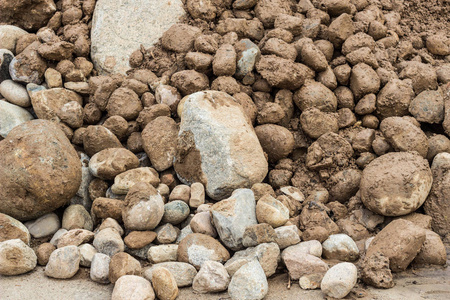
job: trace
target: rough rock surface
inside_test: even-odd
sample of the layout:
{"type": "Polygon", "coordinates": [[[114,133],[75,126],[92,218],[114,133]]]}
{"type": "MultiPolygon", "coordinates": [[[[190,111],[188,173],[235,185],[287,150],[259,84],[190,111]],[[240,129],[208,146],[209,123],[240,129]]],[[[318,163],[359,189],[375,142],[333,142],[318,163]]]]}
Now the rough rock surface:
{"type": "Polygon", "coordinates": [[[3,178],[0,183],[0,211],[20,220],[27,220],[39,217],[67,203],[67,201],[75,195],[81,182],[81,165],[76,152],[63,132],[55,125],[49,121],[43,120],[33,120],[16,127],[11,131],[6,139],[0,142],[0,151],[2,155],[0,159],[0,177],[3,178]],[[24,164],[31,167],[22,170],[24,164]]]}
{"type": "Polygon", "coordinates": [[[261,182],[267,174],[268,164],[253,128],[248,122],[243,109],[232,97],[225,93],[214,91],[206,91],[192,94],[182,99],[179,108],[181,119],[176,158],[174,164],[175,169],[179,178],[186,183],[201,182],[205,185],[206,191],[211,198],[218,200],[226,198],[237,188],[250,188],[254,183],[261,182]]]}
{"type": "Polygon", "coordinates": [[[129,60],[131,53],[142,45],[147,48],[153,45],[171,25],[177,22],[179,18],[185,14],[181,0],[169,1],[162,1],[154,0],[150,1],[138,0],[115,1],[103,0],[99,0],[96,4],[92,22],[91,40],[92,38],[91,54],[95,67],[101,74],[120,73],[124,74],[130,68],[129,64],[129,60]]]}
{"type": "Polygon", "coordinates": [[[17,275],[22,274],[28,272],[32,270],[36,267],[37,261],[37,257],[33,250],[25,244],[22,240],[18,239],[14,239],[0,242],[0,275],[17,275]]]}

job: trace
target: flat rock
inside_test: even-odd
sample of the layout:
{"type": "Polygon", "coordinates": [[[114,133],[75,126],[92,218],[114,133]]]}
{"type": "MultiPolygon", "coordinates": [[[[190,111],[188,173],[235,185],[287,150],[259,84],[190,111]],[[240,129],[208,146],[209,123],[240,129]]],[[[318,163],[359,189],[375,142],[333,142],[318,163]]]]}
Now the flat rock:
{"type": "Polygon", "coordinates": [[[13,239],[1,242],[0,243],[0,275],[17,275],[22,274],[28,272],[32,270],[36,267],[37,263],[37,257],[34,251],[29,247],[20,239],[13,239]]]}
{"type": "Polygon", "coordinates": [[[76,193],[81,182],[81,165],[76,151],[61,129],[52,122],[45,120],[32,120],[15,127],[0,144],[0,167],[0,211],[22,221],[37,218],[67,203],[76,193]],[[28,167],[24,169],[24,162],[28,167]]]}
{"type": "Polygon", "coordinates": [[[195,277],[197,274],[197,270],[190,264],[182,262],[164,262],[162,263],[158,263],[149,268],[144,271],[144,277],[151,281],[152,281],[153,270],[158,267],[163,267],[170,271],[174,277],[178,287],[182,287],[191,286],[195,277]]]}
{"type": "Polygon", "coordinates": [[[101,0],[96,3],[92,22],[91,41],[91,56],[96,69],[101,74],[119,73],[124,74],[130,68],[129,63],[129,58],[132,52],[137,49],[142,45],[147,49],[157,42],[164,32],[177,22],[179,18],[186,14],[183,8],[183,4],[180,0],[170,1],[163,1],[153,0],[149,1],[141,0],[133,0],[117,1],[101,0]]]}
{"type": "Polygon", "coordinates": [[[232,300],[256,300],[263,299],[268,292],[269,288],[268,284],[267,279],[261,266],[259,262],[256,259],[249,262],[240,268],[233,276],[230,283],[228,288],[228,292],[232,300]]]}
{"type": "Polygon", "coordinates": [[[180,131],[178,137],[177,153],[174,164],[178,177],[185,183],[201,182],[205,185],[206,193],[215,200],[220,200],[230,196],[235,189],[242,188],[250,188],[254,183],[261,182],[265,177],[268,171],[268,165],[258,139],[242,108],[234,98],[223,92],[211,91],[205,91],[192,94],[182,99],[178,107],[178,111],[181,118],[180,131]]]}
{"type": "Polygon", "coordinates": [[[71,278],[77,273],[79,269],[79,265],[81,258],[78,247],[73,245],[68,246],[64,247],[54,250],[50,256],[49,261],[45,269],[45,275],[53,278],[64,279],[71,278]]]}
{"type": "Polygon", "coordinates": [[[243,248],[242,240],[244,235],[245,230],[248,226],[257,224],[255,207],[256,209],[256,204],[254,194],[250,189],[238,189],[227,199],[221,201],[213,205],[211,209],[211,212],[214,224],[221,240],[226,246],[233,250],[239,250],[243,248]]]}
{"type": "Polygon", "coordinates": [[[30,232],[31,235],[35,238],[39,238],[51,235],[57,232],[61,228],[61,223],[58,216],[54,213],[49,213],[35,220],[26,222],[25,224],[30,232]]]}
{"type": "Polygon", "coordinates": [[[12,129],[21,124],[33,119],[33,117],[28,111],[21,107],[10,103],[0,99],[0,137],[1,135],[4,139],[12,129]]]}
{"type": "Polygon", "coordinates": [[[94,238],[94,233],[90,231],[82,229],[74,229],[68,231],[64,234],[61,237],[58,242],[57,247],[60,248],[72,245],[78,246],[84,243],[86,243],[91,242],[94,238]]]}
{"type": "Polygon", "coordinates": [[[26,226],[19,221],[5,214],[0,213],[0,242],[14,239],[18,239],[22,240],[25,244],[29,245],[30,241],[30,234],[26,226]]]}

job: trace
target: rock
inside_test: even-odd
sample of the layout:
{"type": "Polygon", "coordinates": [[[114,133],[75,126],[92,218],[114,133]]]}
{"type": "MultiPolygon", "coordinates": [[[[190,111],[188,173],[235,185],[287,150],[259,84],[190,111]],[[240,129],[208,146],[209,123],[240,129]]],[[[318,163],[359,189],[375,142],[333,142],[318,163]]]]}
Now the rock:
{"type": "Polygon", "coordinates": [[[105,219],[110,218],[114,219],[118,221],[122,221],[122,210],[124,205],[124,201],[120,200],[105,198],[101,197],[96,199],[95,199],[92,205],[92,209],[91,210],[94,217],[100,219],[105,219]]]}
{"type": "Polygon", "coordinates": [[[391,288],[395,285],[391,271],[389,268],[389,260],[386,256],[379,252],[376,252],[369,256],[366,256],[362,262],[361,267],[361,279],[367,284],[373,286],[377,288],[391,288]]]}
{"type": "Polygon", "coordinates": [[[11,78],[9,72],[9,65],[12,60],[13,60],[14,56],[14,54],[10,51],[5,49],[1,49],[1,46],[0,49],[0,83],[5,80],[7,80],[11,78]]]}
{"type": "Polygon", "coordinates": [[[247,263],[254,259],[258,260],[265,273],[266,277],[270,277],[275,273],[278,266],[278,262],[280,261],[280,251],[278,247],[275,243],[264,243],[254,247],[250,247],[244,250],[239,251],[234,254],[232,258],[225,263],[225,267],[230,275],[233,276],[238,269],[247,263]]]}
{"type": "Polygon", "coordinates": [[[323,274],[310,274],[302,276],[299,280],[299,284],[301,288],[307,290],[311,290],[320,288],[321,282],[323,278],[323,274]]]}
{"type": "Polygon", "coordinates": [[[122,173],[118,175],[114,178],[114,183],[111,188],[112,192],[121,195],[126,195],[129,191],[136,183],[143,182],[150,184],[154,187],[158,186],[160,182],[158,174],[153,168],[147,167],[139,167],[141,168],[132,169],[122,173]]]}
{"type": "Polygon", "coordinates": [[[101,253],[103,253],[111,257],[116,253],[123,252],[125,247],[122,239],[119,233],[115,229],[111,228],[107,228],[100,231],[95,235],[93,243],[94,247],[101,253]]]}
{"type": "Polygon", "coordinates": [[[202,265],[199,271],[195,277],[192,286],[193,290],[199,293],[211,293],[218,292],[226,290],[230,281],[230,276],[225,268],[221,263],[213,261],[205,261],[202,265]]]}
{"type": "Polygon", "coordinates": [[[154,264],[156,264],[166,262],[177,261],[178,253],[177,255],[179,246],[175,244],[165,244],[167,245],[163,245],[151,246],[149,249],[147,253],[147,257],[150,262],[154,264]]]}
{"type": "Polygon", "coordinates": [[[138,116],[140,112],[143,109],[142,104],[137,93],[135,93],[131,88],[120,87],[113,92],[109,98],[106,108],[109,116],[120,116],[129,121],[135,120],[138,116]]]}
{"type": "Polygon", "coordinates": [[[269,288],[268,284],[267,279],[261,266],[258,261],[254,259],[241,267],[233,276],[228,287],[228,292],[232,300],[257,299],[263,299],[268,292],[269,288]]]}
{"type": "Polygon", "coordinates": [[[193,49],[195,37],[201,34],[201,30],[199,28],[185,24],[173,24],[168,30],[164,32],[161,38],[161,43],[164,48],[176,52],[187,52],[193,49]]]}
{"type": "Polygon", "coordinates": [[[178,228],[173,226],[173,225],[169,223],[163,225],[156,228],[155,231],[157,233],[157,237],[156,239],[159,244],[169,244],[175,242],[180,231],[178,228]]]}
{"type": "Polygon", "coordinates": [[[300,88],[307,78],[313,77],[313,71],[303,64],[293,62],[289,60],[272,55],[263,55],[256,65],[256,70],[260,73],[263,78],[267,80],[270,85],[276,88],[294,90],[300,88]]]}
{"type": "Polygon", "coordinates": [[[89,162],[89,169],[92,175],[101,179],[107,180],[111,180],[115,178],[119,174],[131,169],[137,168],[139,165],[139,161],[137,157],[130,151],[126,149],[122,148],[109,148],[101,151],[92,156],[89,162]]]}
{"type": "Polygon", "coordinates": [[[175,121],[169,117],[161,116],[147,124],[142,132],[143,146],[154,168],[158,171],[164,171],[172,166],[176,151],[178,131],[178,127],[175,121]]]}
{"type": "Polygon", "coordinates": [[[323,112],[315,108],[310,108],[301,113],[300,118],[301,127],[306,134],[311,138],[316,139],[325,134],[330,132],[337,133],[339,129],[338,119],[336,114],[328,113],[323,112]]]}
{"type": "Polygon", "coordinates": [[[396,216],[405,215],[414,211],[423,204],[431,188],[433,179],[427,161],[416,154],[404,152],[391,152],[373,160],[363,171],[361,179],[360,188],[361,199],[365,206],[374,212],[386,216],[396,216]]]}
{"type": "Polygon", "coordinates": [[[357,281],[357,269],[355,265],[351,263],[345,262],[336,265],[329,269],[323,278],[321,284],[321,289],[327,296],[340,299],[343,298],[350,293],[351,290],[355,285],[357,281]]]}
{"type": "Polygon", "coordinates": [[[197,274],[197,270],[191,265],[187,263],[179,262],[164,262],[155,264],[151,267],[145,270],[144,277],[150,281],[152,281],[153,271],[154,270],[159,267],[163,267],[167,269],[174,277],[178,287],[184,287],[191,286],[195,277],[197,274]]]}
{"type": "Polygon", "coordinates": [[[123,228],[120,225],[117,221],[117,220],[110,218],[105,218],[99,227],[96,229],[97,233],[104,229],[109,228],[115,229],[119,234],[121,236],[123,236],[124,232],[123,228]]]}
{"type": "Polygon", "coordinates": [[[178,138],[177,155],[175,159],[174,166],[178,176],[185,183],[201,182],[205,185],[207,194],[213,199],[218,200],[226,198],[237,188],[250,187],[257,182],[261,182],[267,173],[268,165],[256,135],[248,122],[242,107],[235,102],[234,98],[222,92],[212,91],[206,91],[193,94],[183,99],[178,108],[181,119],[180,132],[178,138]],[[218,177],[217,169],[225,170],[225,173],[221,171],[218,177]],[[200,169],[193,174],[193,169],[200,169]],[[215,108],[213,106],[212,100],[214,98],[215,108]],[[245,143],[238,142],[245,140],[245,143]],[[231,120],[229,116],[234,116],[231,120]],[[240,139],[235,139],[238,135],[240,139]]]}
{"type": "Polygon", "coordinates": [[[0,25],[0,49],[5,49],[13,53],[16,53],[16,48],[17,40],[21,37],[29,33],[26,31],[18,27],[10,25],[0,25]]]}
{"type": "Polygon", "coordinates": [[[25,223],[31,235],[35,238],[39,238],[48,236],[53,234],[60,229],[61,225],[59,218],[55,213],[49,213],[33,221],[29,221],[25,223]]]}
{"type": "Polygon", "coordinates": [[[439,235],[431,230],[426,230],[425,233],[426,234],[425,241],[420,251],[415,258],[413,262],[417,264],[428,264],[441,265],[445,265],[447,260],[446,248],[439,235]]]}
{"type": "Polygon", "coordinates": [[[191,94],[209,89],[209,80],[207,76],[194,70],[184,70],[176,73],[172,75],[171,80],[172,85],[178,89],[183,96],[186,96],[191,94]]]}
{"type": "Polygon", "coordinates": [[[129,63],[129,58],[133,51],[143,45],[146,49],[154,45],[159,39],[179,18],[185,14],[181,1],[175,1],[170,3],[155,1],[128,0],[124,2],[100,1],[96,4],[92,21],[92,25],[91,40],[92,40],[91,51],[92,59],[96,69],[102,74],[120,73],[123,74],[130,68],[129,63]],[[151,10],[141,10],[145,6],[151,7],[151,10]],[[148,24],[155,24],[142,27],[143,23],[148,24]],[[120,45],[120,47],[114,47],[111,45],[120,45]],[[139,14],[133,13],[138,10],[139,14]]]}
{"type": "Polygon", "coordinates": [[[80,254],[81,258],[80,261],[80,265],[86,267],[90,267],[93,257],[97,254],[97,250],[90,244],[83,244],[78,247],[80,254]]]}
{"type": "Polygon", "coordinates": [[[120,252],[111,257],[109,267],[109,274],[108,278],[111,283],[115,283],[119,278],[125,275],[141,275],[141,266],[138,260],[137,260],[130,255],[124,252],[120,252]]]}
{"type": "Polygon", "coordinates": [[[308,241],[286,248],[282,253],[281,257],[289,272],[290,278],[296,280],[305,275],[312,274],[321,274],[325,273],[328,269],[328,265],[319,258],[322,255],[316,255],[319,249],[321,254],[321,245],[318,249],[320,242],[316,241],[308,241]],[[317,247],[313,244],[318,243],[317,247]]]}
{"type": "Polygon", "coordinates": [[[43,80],[44,73],[47,67],[46,61],[41,58],[42,57],[38,54],[37,50],[40,45],[41,44],[37,41],[30,45],[23,51],[18,55],[12,59],[9,68],[9,73],[12,80],[25,83],[31,83],[40,84],[43,80]]]}
{"type": "Polygon", "coordinates": [[[65,247],[69,245],[73,245],[78,246],[84,243],[87,243],[92,241],[94,237],[94,233],[90,231],[82,229],[74,229],[68,231],[61,236],[57,244],[57,247],[60,248],[65,247]]]}
{"type": "Polygon", "coordinates": [[[47,265],[48,262],[51,254],[56,248],[53,244],[49,243],[44,243],[40,245],[39,246],[36,251],[37,260],[39,265],[43,266],[47,265]]]}
{"type": "Polygon", "coordinates": [[[4,138],[7,136],[12,129],[21,124],[33,119],[33,116],[26,110],[20,107],[0,99],[0,136],[4,138]]]}
{"type": "Polygon", "coordinates": [[[96,195],[90,194],[90,188],[96,187],[96,190],[100,190],[104,187],[105,181],[100,184],[96,180],[91,187],[91,181],[95,180],[88,168],[89,164],[89,158],[84,152],[79,152],[81,165],[82,165],[82,178],[81,183],[75,197],[71,199],[71,204],[81,204],[86,210],[90,210],[92,206],[92,201],[96,199],[96,195]],[[98,185],[94,185],[97,183],[98,185]]]}
{"type": "Polygon", "coordinates": [[[174,300],[178,295],[178,287],[176,281],[174,277],[169,270],[163,267],[158,267],[153,270],[152,275],[152,284],[155,290],[156,296],[161,300],[174,300]]]}
{"type": "Polygon", "coordinates": [[[201,266],[204,262],[209,260],[221,262],[226,262],[230,257],[229,252],[218,241],[211,237],[207,235],[197,233],[193,233],[186,236],[179,244],[177,253],[178,257],[178,261],[189,263],[193,265],[196,269],[200,269],[201,266]]]}
{"type": "Polygon", "coordinates": [[[431,168],[433,175],[433,182],[431,191],[427,199],[424,204],[424,207],[426,214],[432,216],[432,227],[435,232],[443,236],[450,233],[450,225],[447,217],[450,213],[450,206],[447,199],[448,199],[447,194],[450,178],[449,174],[450,164],[450,155],[447,153],[441,153],[436,155],[432,163],[431,168]]]}
{"type": "Polygon", "coordinates": [[[205,203],[205,189],[202,183],[198,182],[191,184],[191,190],[189,202],[189,206],[193,208],[197,208],[201,205],[205,203]]]}
{"type": "Polygon", "coordinates": [[[404,81],[397,79],[392,79],[384,86],[378,94],[376,98],[376,105],[377,111],[382,117],[403,116],[408,114],[408,109],[411,105],[411,100],[412,102],[414,96],[414,92],[410,84],[404,81]]]}
{"type": "Polygon", "coordinates": [[[132,249],[139,249],[144,247],[154,241],[157,235],[155,232],[151,231],[132,231],[125,237],[124,241],[127,247],[131,248],[132,249]]]}
{"type": "Polygon", "coordinates": [[[29,97],[26,88],[22,86],[22,85],[11,80],[5,80],[0,83],[0,94],[9,102],[18,106],[24,107],[28,107],[31,106],[30,98],[29,97]]]}
{"type": "Polygon", "coordinates": [[[78,247],[73,245],[68,246],[64,247],[54,250],[50,256],[49,261],[45,269],[45,275],[49,277],[60,279],[66,279],[71,278],[78,272],[80,260],[81,258],[78,247]]]}
{"type": "Polygon", "coordinates": [[[0,184],[0,211],[20,220],[27,220],[39,217],[67,203],[76,193],[81,181],[81,168],[77,153],[63,132],[54,124],[45,120],[34,120],[22,124],[14,128],[8,135],[6,139],[0,142],[0,167],[0,178],[4,178],[0,184]],[[21,162],[26,161],[34,167],[23,170],[23,163],[18,164],[15,159],[20,152],[21,162]],[[42,182],[47,183],[42,186],[42,182]]]}
{"type": "Polygon", "coordinates": [[[237,56],[236,59],[237,63],[236,64],[236,72],[235,74],[237,78],[245,77],[247,75],[254,69],[256,63],[259,59],[261,55],[259,47],[250,40],[248,39],[242,39],[233,45],[235,46],[237,56]]]}
{"type": "Polygon", "coordinates": [[[162,220],[164,222],[174,225],[180,224],[182,222],[189,216],[190,212],[189,206],[183,201],[179,200],[175,200],[165,204],[164,207],[164,214],[162,220]]]}
{"type": "Polygon", "coordinates": [[[85,229],[91,231],[93,230],[93,223],[92,219],[90,215],[82,205],[71,205],[65,209],[62,220],[62,228],[69,230],[78,228],[85,229]]]}
{"type": "Polygon", "coordinates": [[[60,120],[61,112],[66,104],[71,103],[72,101],[77,103],[81,106],[83,103],[82,97],[76,93],[72,91],[62,88],[45,89],[43,86],[33,85],[29,84],[31,85],[27,85],[27,90],[28,90],[33,108],[36,114],[40,119],[52,120],[60,120]]]}
{"type": "Polygon", "coordinates": [[[328,259],[337,259],[341,261],[354,261],[359,258],[359,252],[358,248],[356,244],[351,237],[345,234],[334,234],[329,236],[327,240],[322,243],[323,253],[324,257],[328,259]]]}
{"type": "Polygon", "coordinates": [[[275,241],[278,245],[281,250],[293,245],[294,245],[299,243],[301,239],[300,239],[298,227],[295,225],[286,225],[288,226],[283,226],[276,228],[275,229],[275,235],[276,233],[275,241]]]}
{"type": "Polygon", "coordinates": [[[397,272],[405,270],[419,252],[426,238],[426,234],[425,229],[421,228],[406,220],[398,219],[390,223],[379,232],[371,243],[366,252],[366,257],[369,257],[375,253],[380,252],[389,259],[390,268],[393,272],[397,272]]]}
{"type": "Polygon", "coordinates": [[[212,64],[213,73],[218,77],[221,76],[233,76],[236,71],[236,52],[234,47],[230,44],[224,44],[220,46],[215,55],[212,64]]]}
{"type": "Polygon", "coordinates": [[[275,228],[284,225],[288,221],[289,217],[289,210],[281,202],[269,195],[265,195],[257,202],[256,207],[256,216],[259,223],[267,223],[275,228]]]}
{"type": "Polygon", "coordinates": [[[407,78],[412,80],[412,85],[415,93],[418,94],[425,90],[436,90],[437,86],[438,86],[437,79],[436,71],[432,65],[419,62],[415,61],[409,61],[400,73],[399,78],[403,79],[407,78]]]}
{"type": "Polygon", "coordinates": [[[211,215],[209,211],[205,211],[201,212],[196,213],[190,222],[190,226],[193,232],[196,233],[200,233],[208,235],[215,238],[217,236],[217,232],[215,228],[212,224],[212,219],[211,215]]]}
{"type": "Polygon", "coordinates": [[[13,239],[9,240],[0,242],[0,275],[16,275],[23,274],[32,270],[36,267],[37,261],[36,255],[32,249],[25,244],[22,240],[18,239],[13,239]]]}
{"type": "Polygon", "coordinates": [[[350,87],[356,99],[361,99],[364,95],[372,93],[376,94],[380,87],[380,79],[375,71],[369,66],[363,63],[359,63],[353,67],[350,79],[350,87]]]}
{"type": "Polygon", "coordinates": [[[28,31],[36,31],[40,28],[46,25],[48,20],[52,17],[56,10],[56,6],[53,0],[43,0],[30,3],[29,1],[23,0],[15,0],[2,3],[2,9],[0,13],[0,19],[7,24],[10,24],[18,26],[28,31]]]}
{"type": "Polygon", "coordinates": [[[251,247],[256,246],[263,243],[267,243],[274,242],[276,238],[276,234],[273,228],[269,224],[264,223],[258,224],[251,225],[246,228],[243,236],[242,243],[244,247],[251,247]]]}
{"type": "Polygon", "coordinates": [[[434,123],[438,124],[442,122],[444,118],[444,100],[441,91],[427,91],[422,92],[415,98],[410,102],[409,111],[419,122],[434,123]]]}
{"type": "Polygon", "coordinates": [[[435,34],[437,35],[432,35],[426,38],[426,47],[431,54],[446,56],[446,55],[450,55],[450,41],[445,35],[435,34]]]}
{"type": "Polygon", "coordinates": [[[29,231],[26,226],[19,221],[5,214],[0,213],[0,243],[9,240],[18,239],[22,240],[25,244],[29,245],[31,237],[29,231]]]}
{"type": "Polygon", "coordinates": [[[293,151],[295,143],[293,134],[289,130],[284,127],[278,125],[272,124],[266,124],[255,127],[255,132],[264,151],[268,155],[269,161],[273,162],[277,162],[281,159],[285,158],[293,151]]]}
{"type": "Polygon", "coordinates": [[[55,246],[57,245],[60,239],[67,231],[66,229],[60,228],[55,232],[50,241],[51,244],[55,246]]]}
{"type": "Polygon", "coordinates": [[[219,21],[216,29],[218,34],[224,35],[228,33],[235,32],[239,36],[240,36],[252,39],[261,40],[264,35],[264,29],[263,25],[259,20],[255,19],[251,20],[247,20],[243,18],[227,18],[227,19],[219,21]]]}
{"type": "Polygon", "coordinates": [[[100,283],[109,283],[109,266],[111,258],[107,255],[102,253],[97,253],[93,256],[90,268],[90,278],[94,281],[100,283]]]}
{"type": "Polygon", "coordinates": [[[246,227],[252,225],[257,224],[255,208],[255,201],[253,192],[248,189],[239,189],[234,191],[230,198],[221,201],[215,204],[211,208],[211,212],[214,224],[221,240],[226,246],[233,250],[239,250],[243,248],[242,239],[246,227]]]}
{"type": "Polygon", "coordinates": [[[164,214],[164,203],[161,196],[153,186],[145,182],[140,182],[133,186],[128,193],[125,199],[125,206],[122,212],[122,217],[126,228],[130,230],[153,230],[160,222],[164,214]]]}
{"type": "Polygon", "coordinates": [[[85,131],[83,135],[83,143],[84,149],[87,155],[91,157],[98,152],[105,149],[110,148],[119,148],[123,146],[118,139],[110,130],[105,127],[100,125],[94,126],[88,126],[85,131]]]}
{"type": "Polygon", "coordinates": [[[150,282],[141,277],[133,275],[125,275],[118,279],[114,286],[111,298],[113,300],[124,300],[128,299],[145,300],[151,300],[155,299],[155,294],[150,282]]]}

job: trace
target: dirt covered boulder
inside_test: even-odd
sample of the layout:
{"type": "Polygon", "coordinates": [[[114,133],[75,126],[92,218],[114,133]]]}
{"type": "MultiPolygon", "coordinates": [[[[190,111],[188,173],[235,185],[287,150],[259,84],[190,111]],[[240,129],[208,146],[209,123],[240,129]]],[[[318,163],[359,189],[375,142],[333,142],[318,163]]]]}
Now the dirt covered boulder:
{"type": "Polygon", "coordinates": [[[268,171],[268,164],[258,138],[243,109],[234,98],[223,92],[211,91],[205,91],[192,94],[182,99],[178,108],[181,119],[180,130],[178,136],[177,151],[174,163],[174,167],[179,178],[186,183],[202,182],[205,186],[207,194],[213,199],[218,200],[228,197],[236,188],[250,188],[254,183],[261,182],[265,177],[268,171]]]}
{"type": "Polygon", "coordinates": [[[432,174],[427,161],[415,153],[405,152],[391,152],[375,159],[365,168],[362,174],[360,186],[361,199],[365,206],[375,213],[387,216],[399,216],[408,214],[414,211],[422,205],[426,199],[431,188],[433,180],[432,174]]]}
{"type": "Polygon", "coordinates": [[[8,135],[6,139],[0,142],[0,179],[0,211],[22,221],[37,218],[67,203],[77,193],[81,180],[81,163],[75,150],[63,132],[54,123],[44,120],[33,120],[15,127],[8,135]]]}

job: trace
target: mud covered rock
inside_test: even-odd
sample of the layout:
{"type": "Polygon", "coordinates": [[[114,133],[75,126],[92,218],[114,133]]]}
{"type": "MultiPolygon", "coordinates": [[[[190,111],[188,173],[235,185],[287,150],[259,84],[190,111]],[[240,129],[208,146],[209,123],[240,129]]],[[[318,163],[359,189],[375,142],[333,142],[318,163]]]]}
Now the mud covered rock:
{"type": "Polygon", "coordinates": [[[35,31],[44,26],[53,15],[56,10],[56,6],[53,0],[40,0],[36,1],[28,0],[14,0],[12,1],[6,1],[2,3],[0,14],[0,19],[8,24],[16,25],[29,31],[35,31]]]}
{"type": "Polygon", "coordinates": [[[247,121],[244,110],[233,98],[223,92],[207,91],[193,94],[183,99],[179,106],[181,120],[180,131],[178,137],[177,154],[173,165],[179,178],[186,183],[200,182],[204,184],[208,195],[212,198],[218,200],[228,197],[232,191],[238,188],[250,188],[254,183],[261,182],[267,174],[268,165],[257,137],[252,127],[247,121]]]}
{"type": "Polygon", "coordinates": [[[0,211],[20,220],[27,220],[39,217],[67,203],[76,193],[81,182],[81,165],[76,152],[63,132],[54,124],[45,120],[32,120],[16,127],[8,134],[7,139],[0,142],[0,152],[3,154],[0,159],[0,175],[3,179],[0,183],[0,211]],[[34,168],[23,169],[23,163],[26,163],[34,168]],[[20,152],[20,162],[15,159],[20,152]]]}

